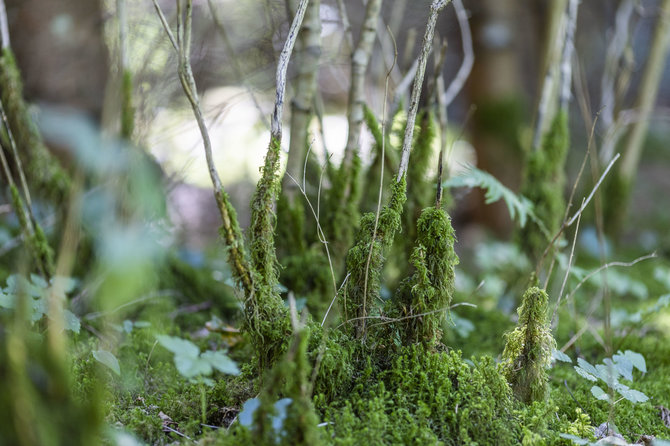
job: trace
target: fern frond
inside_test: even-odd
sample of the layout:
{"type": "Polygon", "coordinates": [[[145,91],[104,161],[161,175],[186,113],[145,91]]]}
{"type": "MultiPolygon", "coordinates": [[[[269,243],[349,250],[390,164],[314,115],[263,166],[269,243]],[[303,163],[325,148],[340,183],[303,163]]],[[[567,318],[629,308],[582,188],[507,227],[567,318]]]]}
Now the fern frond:
{"type": "Polygon", "coordinates": [[[462,173],[443,182],[441,187],[454,188],[460,187],[471,188],[479,187],[485,190],[485,203],[490,204],[494,203],[502,199],[505,203],[512,220],[517,220],[521,227],[525,226],[529,218],[538,223],[533,210],[533,203],[522,195],[518,195],[506,187],[490,174],[470,165],[466,165],[467,169],[462,173]]]}

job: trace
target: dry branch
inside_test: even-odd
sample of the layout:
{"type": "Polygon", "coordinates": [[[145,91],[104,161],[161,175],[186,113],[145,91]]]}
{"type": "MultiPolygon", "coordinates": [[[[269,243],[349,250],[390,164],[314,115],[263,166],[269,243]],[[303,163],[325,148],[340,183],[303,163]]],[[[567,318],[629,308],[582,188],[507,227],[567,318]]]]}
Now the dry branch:
{"type": "Polygon", "coordinates": [[[414,81],[411,97],[407,121],[402,148],[401,159],[397,177],[398,183],[404,176],[408,167],[410,150],[412,145],[414,129],[425,72],[428,57],[430,53],[432,46],[437,18],[440,12],[447,4],[451,0],[434,0],[430,8],[430,13],[424,36],[418,63],[417,72],[414,81]]]}

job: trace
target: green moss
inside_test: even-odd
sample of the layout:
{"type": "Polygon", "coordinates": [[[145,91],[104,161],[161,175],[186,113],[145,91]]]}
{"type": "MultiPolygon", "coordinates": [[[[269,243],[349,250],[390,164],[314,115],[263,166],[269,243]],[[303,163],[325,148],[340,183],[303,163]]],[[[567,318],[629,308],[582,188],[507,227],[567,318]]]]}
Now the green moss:
{"type": "Polygon", "coordinates": [[[519,436],[518,420],[514,414],[515,403],[511,396],[510,390],[492,359],[483,358],[471,367],[463,361],[458,353],[432,353],[419,344],[412,346],[402,347],[387,369],[360,377],[351,395],[345,400],[331,406],[326,417],[333,423],[327,427],[333,436],[333,444],[518,444],[519,436]]]}
{"type": "Polygon", "coordinates": [[[533,203],[535,215],[546,228],[546,232],[537,224],[533,223],[525,225],[520,231],[519,238],[522,249],[531,259],[538,259],[547,247],[549,240],[557,231],[563,221],[566,205],[564,197],[565,178],[564,167],[570,142],[567,113],[561,110],[553,120],[550,129],[544,137],[541,148],[532,152],[528,156],[521,193],[533,203]]]}
{"type": "Polygon", "coordinates": [[[253,269],[258,273],[258,280],[257,285],[263,287],[274,288],[278,282],[278,267],[274,243],[275,217],[273,206],[278,194],[280,187],[278,175],[280,146],[281,142],[273,138],[270,143],[262,172],[262,176],[257,185],[251,204],[251,223],[250,227],[251,235],[250,252],[253,269]]]}
{"type": "Polygon", "coordinates": [[[380,184],[383,190],[388,190],[393,179],[393,173],[397,168],[397,147],[393,147],[388,130],[385,135],[384,148],[384,153],[382,157],[382,128],[371,110],[365,105],[364,110],[365,123],[372,135],[375,142],[373,146],[373,159],[365,175],[364,187],[362,193],[360,209],[364,212],[376,211],[379,197],[379,190],[380,184]],[[384,178],[381,183],[381,170],[383,166],[384,172],[384,178]]]}
{"type": "Polygon", "coordinates": [[[626,179],[617,172],[611,172],[611,177],[606,182],[603,201],[604,209],[604,213],[603,220],[607,233],[616,237],[624,229],[626,222],[626,215],[630,203],[632,192],[632,182],[626,179]]]}
{"type": "Polygon", "coordinates": [[[328,260],[324,252],[323,246],[319,244],[308,249],[301,254],[287,257],[282,261],[283,267],[280,278],[283,285],[295,294],[296,298],[302,297],[306,298],[306,305],[312,315],[320,321],[334,296],[333,283],[328,260]]]}
{"type": "Polygon", "coordinates": [[[420,126],[415,139],[412,152],[412,162],[408,165],[407,178],[408,191],[403,218],[403,222],[407,235],[405,239],[410,243],[406,245],[408,254],[412,246],[417,234],[416,222],[423,209],[427,207],[434,201],[435,193],[435,183],[434,178],[428,178],[427,174],[430,170],[430,163],[433,157],[434,149],[434,142],[437,130],[434,114],[430,111],[423,111],[418,118],[420,126]]]}
{"type": "Polygon", "coordinates": [[[286,354],[266,376],[259,398],[260,404],[254,412],[252,425],[248,427],[242,426],[238,423],[228,432],[222,431],[212,444],[220,445],[292,445],[322,445],[322,431],[317,427],[318,419],[314,409],[311,397],[312,390],[310,381],[312,370],[308,360],[308,343],[310,339],[309,328],[303,328],[293,333],[291,345],[286,354]],[[291,401],[285,409],[285,415],[280,426],[276,425],[277,410],[275,404],[280,398],[287,398],[291,401]]]}
{"type": "Polygon", "coordinates": [[[361,160],[357,152],[355,152],[350,166],[342,166],[333,172],[330,178],[332,184],[327,193],[325,204],[321,214],[322,222],[333,260],[338,276],[341,269],[345,254],[352,245],[360,214],[358,209],[361,198],[362,190],[361,160]]]}
{"type": "Polygon", "coordinates": [[[54,272],[54,254],[40,225],[36,222],[29,222],[25,206],[15,185],[11,185],[10,189],[12,204],[23,232],[24,232],[29,249],[33,254],[35,261],[42,271],[47,277],[51,277],[54,272]]]}
{"type": "Polygon", "coordinates": [[[251,263],[253,268],[253,291],[245,299],[245,327],[251,334],[261,370],[269,368],[286,348],[286,342],[291,332],[287,309],[284,305],[278,291],[278,264],[276,256],[274,239],[275,219],[273,208],[280,187],[277,174],[279,163],[280,141],[272,137],[262,171],[262,176],[258,183],[251,203],[250,250],[251,263]]]}
{"type": "Polygon", "coordinates": [[[431,207],[424,209],[417,223],[417,238],[410,262],[414,269],[413,274],[402,282],[393,302],[392,316],[401,319],[397,324],[403,343],[423,343],[428,346],[433,346],[441,339],[441,328],[454,292],[454,268],[458,263],[458,258],[454,251],[454,232],[449,217],[444,210],[431,207]]]}
{"type": "Polygon", "coordinates": [[[132,73],[126,69],[122,74],[121,97],[121,131],[120,136],[125,139],[131,140],[134,130],[134,125],[135,111],[132,98],[133,96],[133,84],[132,73]]]}
{"type": "Polygon", "coordinates": [[[23,88],[20,75],[13,54],[9,48],[4,48],[0,56],[0,99],[3,105],[13,137],[16,143],[24,170],[29,184],[42,194],[52,199],[56,202],[62,202],[67,196],[70,185],[69,177],[45,146],[36,126],[31,117],[23,97],[23,88]]]}
{"type": "MultiPolygon", "coordinates": [[[[58,357],[45,337],[28,329],[21,310],[17,310],[17,315],[11,320],[7,313],[0,314],[0,380],[3,384],[3,390],[0,394],[0,411],[4,416],[0,419],[1,443],[9,445],[35,445],[54,446],[68,444],[77,446],[81,445],[100,444],[103,427],[103,416],[100,403],[99,382],[89,387],[88,399],[78,399],[72,390],[75,383],[69,373],[61,367],[68,358],[58,357]]],[[[96,378],[88,376],[88,380],[96,378]]]]}
{"type": "Polygon", "coordinates": [[[378,224],[375,232],[375,214],[369,213],[362,217],[355,245],[349,250],[346,261],[347,271],[350,275],[342,294],[339,298],[342,314],[345,321],[353,320],[346,325],[353,328],[358,338],[364,336],[366,329],[366,318],[375,304],[380,300],[381,282],[381,273],[384,265],[385,253],[390,247],[396,234],[400,229],[402,207],[406,199],[406,182],[404,176],[400,182],[393,184],[390,202],[380,212],[378,224]]]}
{"type": "Polygon", "coordinates": [[[503,354],[504,374],[511,386],[516,397],[527,404],[534,401],[542,401],[546,398],[548,390],[547,384],[548,376],[546,370],[551,361],[552,350],[556,345],[546,319],[548,297],[545,291],[536,287],[530,287],[524,295],[522,303],[518,311],[519,319],[516,329],[506,335],[506,344],[503,354]]]}
{"type": "Polygon", "coordinates": [[[290,200],[286,195],[280,194],[277,203],[277,219],[276,240],[278,256],[283,259],[284,257],[297,255],[304,253],[307,248],[306,244],[305,229],[305,209],[302,203],[299,199],[290,200]]]}

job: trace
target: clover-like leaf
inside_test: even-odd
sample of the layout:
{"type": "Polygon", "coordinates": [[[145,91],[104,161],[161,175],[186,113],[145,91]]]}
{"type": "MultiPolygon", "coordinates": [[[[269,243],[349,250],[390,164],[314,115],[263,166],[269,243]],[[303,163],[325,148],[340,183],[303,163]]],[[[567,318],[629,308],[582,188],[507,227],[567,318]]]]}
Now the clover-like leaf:
{"type": "Polygon", "coordinates": [[[552,352],[552,356],[555,360],[563,362],[572,363],[572,359],[567,355],[559,350],[553,348],[552,352]]]}
{"type": "Polygon", "coordinates": [[[634,352],[630,350],[626,350],[624,356],[629,360],[630,360],[634,367],[643,373],[647,373],[646,363],[644,358],[641,354],[634,352]]]}
{"type": "Polygon", "coordinates": [[[623,397],[629,401],[633,403],[638,403],[645,402],[649,400],[648,396],[641,392],[633,389],[628,388],[626,389],[617,389],[617,392],[623,397]]]}
{"type": "Polygon", "coordinates": [[[211,365],[213,367],[223,373],[233,375],[237,375],[241,372],[237,366],[236,362],[229,358],[224,352],[220,351],[205,351],[201,356],[202,359],[208,361],[211,365]]]}
{"type": "Polygon", "coordinates": [[[66,329],[78,334],[80,332],[81,324],[79,318],[70,311],[68,310],[64,310],[63,313],[65,328],[66,329]]]}
{"type": "Polygon", "coordinates": [[[207,376],[212,373],[212,365],[207,361],[198,357],[186,356],[176,354],[174,357],[175,366],[181,375],[186,378],[194,378],[202,375],[207,376]]]}
{"type": "Polygon", "coordinates": [[[614,362],[615,366],[621,375],[627,380],[632,381],[633,379],[632,371],[633,369],[633,365],[629,358],[621,354],[615,354],[612,358],[614,362]]]}
{"type": "Polygon", "coordinates": [[[578,366],[574,366],[574,368],[579,375],[585,378],[590,381],[594,382],[598,382],[598,378],[584,369],[578,366]]]}
{"type": "Polygon", "coordinates": [[[158,342],[164,347],[176,355],[186,358],[198,358],[200,351],[198,347],[193,343],[187,340],[175,337],[164,335],[158,335],[157,338],[158,342]]]}
{"type": "Polygon", "coordinates": [[[608,400],[609,396],[603,389],[598,386],[594,386],[591,388],[591,392],[595,398],[596,397],[599,400],[608,400]]]}

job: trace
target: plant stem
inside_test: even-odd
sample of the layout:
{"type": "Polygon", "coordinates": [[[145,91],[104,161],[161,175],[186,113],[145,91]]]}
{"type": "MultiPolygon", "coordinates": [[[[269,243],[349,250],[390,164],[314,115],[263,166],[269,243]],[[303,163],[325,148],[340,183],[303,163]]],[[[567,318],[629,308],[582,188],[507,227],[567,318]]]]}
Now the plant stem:
{"type": "Polygon", "coordinates": [[[451,0],[434,0],[430,8],[430,13],[423,40],[416,74],[411,95],[407,121],[402,148],[400,164],[396,181],[400,181],[406,173],[408,167],[410,150],[413,140],[413,134],[425,72],[428,56],[432,48],[432,44],[434,36],[437,18],[440,12],[447,4],[451,0]]]}

